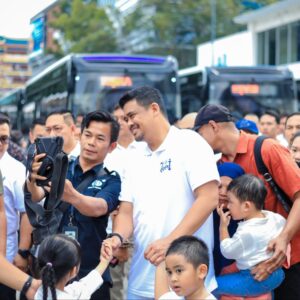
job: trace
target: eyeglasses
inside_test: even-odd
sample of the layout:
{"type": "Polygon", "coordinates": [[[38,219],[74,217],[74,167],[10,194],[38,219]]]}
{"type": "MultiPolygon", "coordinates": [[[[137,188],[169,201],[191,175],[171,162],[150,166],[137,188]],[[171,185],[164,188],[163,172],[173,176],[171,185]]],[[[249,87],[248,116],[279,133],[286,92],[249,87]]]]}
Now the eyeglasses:
{"type": "Polygon", "coordinates": [[[0,136],[0,140],[1,144],[8,144],[9,140],[9,136],[3,135],[5,136],[0,136]]]}

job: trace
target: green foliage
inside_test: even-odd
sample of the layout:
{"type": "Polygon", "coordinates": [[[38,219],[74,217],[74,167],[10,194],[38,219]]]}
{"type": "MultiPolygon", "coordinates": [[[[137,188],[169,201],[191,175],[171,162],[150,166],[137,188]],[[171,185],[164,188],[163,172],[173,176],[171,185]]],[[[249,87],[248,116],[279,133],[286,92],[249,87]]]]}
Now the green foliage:
{"type": "Polygon", "coordinates": [[[56,19],[51,23],[51,27],[59,30],[63,36],[63,42],[66,49],[62,49],[64,45],[60,45],[59,49],[56,54],[61,54],[64,52],[84,53],[101,52],[115,52],[117,47],[115,32],[111,22],[103,9],[97,6],[97,1],[88,1],[84,2],[81,0],[75,0],[71,1],[65,0],[60,3],[60,12],[56,14],[56,19]]]}
{"type": "MultiPolygon", "coordinates": [[[[194,52],[195,58],[195,50],[197,45],[210,40],[212,33],[211,19],[212,13],[211,5],[212,0],[140,0],[135,11],[127,16],[125,23],[124,33],[128,35],[139,27],[140,35],[148,33],[147,43],[154,45],[148,51],[153,52],[153,49],[160,49],[160,54],[171,54],[176,55],[180,62],[181,66],[188,64],[195,61],[195,59],[188,60],[187,54],[194,52]],[[183,58],[186,62],[182,61],[183,58]]],[[[246,8],[241,4],[242,0],[215,0],[216,6],[216,25],[214,34],[216,38],[240,31],[247,27],[233,23],[233,18],[241,13],[246,11],[246,8]]],[[[269,4],[277,0],[261,0],[261,4],[269,4]]],[[[136,49],[130,49],[132,52],[136,49]]]]}

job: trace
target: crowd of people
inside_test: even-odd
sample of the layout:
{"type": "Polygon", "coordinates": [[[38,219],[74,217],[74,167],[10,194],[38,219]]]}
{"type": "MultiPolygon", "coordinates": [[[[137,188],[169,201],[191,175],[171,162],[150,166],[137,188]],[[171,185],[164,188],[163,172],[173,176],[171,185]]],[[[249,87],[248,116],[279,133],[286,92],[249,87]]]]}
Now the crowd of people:
{"type": "Polygon", "coordinates": [[[34,147],[37,138],[60,136],[63,140],[63,151],[67,156],[67,171],[60,201],[61,207],[55,234],[46,233],[41,242],[35,238],[36,229],[26,210],[26,198],[45,209],[54,185],[39,183],[47,178],[39,172],[47,153],[34,153],[30,163],[26,161],[27,147],[21,139],[12,139],[9,116],[0,114],[0,220],[0,300],[16,299],[16,290],[21,291],[20,299],[126,299],[134,300],[167,299],[266,299],[300,299],[300,195],[300,113],[279,116],[275,111],[266,111],[260,117],[250,113],[238,121],[224,105],[207,104],[196,113],[190,113],[173,125],[169,123],[161,93],[152,87],[140,87],[124,94],[112,112],[94,111],[74,118],[70,111],[53,111],[44,119],[37,119],[31,125],[28,143],[34,147]],[[261,175],[257,160],[257,142],[260,135],[267,136],[258,152],[267,171],[261,175]]]}

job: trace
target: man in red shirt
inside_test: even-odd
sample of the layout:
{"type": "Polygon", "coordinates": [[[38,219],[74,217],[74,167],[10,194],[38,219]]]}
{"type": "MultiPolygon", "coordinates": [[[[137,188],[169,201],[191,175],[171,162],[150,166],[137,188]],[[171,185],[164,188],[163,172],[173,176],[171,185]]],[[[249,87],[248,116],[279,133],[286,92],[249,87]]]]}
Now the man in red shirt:
{"type": "MultiPolygon", "coordinates": [[[[267,182],[265,182],[268,192],[265,204],[265,209],[279,213],[288,219],[286,225],[278,237],[270,242],[269,247],[269,251],[275,251],[272,258],[256,266],[252,272],[255,279],[260,280],[264,280],[269,274],[282,265],[285,260],[287,247],[291,242],[291,267],[285,270],[286,277],[283,283],[275,292],[276,299],[300,299],[300,201],[300,170],[292,159],[288,151],[273,139],[268,139],[263,142],[261,153],[264,163],[275,181],[278,185],[293,202],[293,205],[288,215],[286,212],[267,182]]],[[[216,152],[222,153],[221,161],[230,161],[238,164],[248,173],[254,174],[264,180],[263,176],[258,172],[255,161],[254,152],[254,146],[257,136],[247,134],[238,130],[235,126],[232,116],[227,108],[221,105],[209,104],[201,108],[196,117],[194,129],[203,136],[213,149],[216,152]]]]}

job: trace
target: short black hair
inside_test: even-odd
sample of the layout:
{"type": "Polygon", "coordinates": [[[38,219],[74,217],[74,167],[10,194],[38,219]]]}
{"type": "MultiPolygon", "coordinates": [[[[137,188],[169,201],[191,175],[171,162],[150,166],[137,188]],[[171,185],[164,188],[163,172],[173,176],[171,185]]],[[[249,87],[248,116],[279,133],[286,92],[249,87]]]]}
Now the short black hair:
{"type": "Polygon", "coordinates": [[[295,112],[293,113],[292,113],[288,115],[286,120],[285,125],[286,126],[288,120],[292,117],[296,116],[300,116],[300,112],[295,112]]]}
{"type": "Polygon", "coordinates": [[[117,141],[119,133],[120,127],[119,123],[117,122],[113,116],[109,112],[101,110],[97,110],[89,113],[85,115],[82,121],[81,126],[81,133],[82,133],[84,129],[89,127],[89,126],[92,121],[106,123],[110,123],[111,127],[111,136],[110,143],[113,143],[117,141]]]}
{"type": "Polygon", "coordinates": [[[194,268],[196,268],[201,264],[206,264],[208,269],[209,267],[209,259],[208,248],[206,244],[201,240],[193,236],[183,236],[174,240],[170,245],[166,253],[166,257],[169,255],[175,254],[179,254],[184,256],[187,262],[188,262],[192,264],[194,268]]]}
{"type": "Polygon", "coordinates": [[[10,126],[10,120],[9,116],[5,113],[1,112],[0,115],[0,125],[2,125],[6,123],[7,124],[10,126]]]}
{"type": "Polygon", "coordinates": [[[270,110],[268,110],[263,113],[262,114],[260,118],[265,115],[268,115],[274,117],[277,124],[280,124],[280,117],[278,113],[274,111],[270,110]]]}
{"type": "Polygon", "coordinates": [[[119,106],[123,109],[126,103],[132,100],[136,100],[138,104],[146,108],[148,108],[152,103],[156,103],[158,104],[163,115],[167,117],[167,115],[164,103],[163,98],[159,90],[155,88],[147,86],[143,86],[129,91],[124,94],[119,101],[119,106]]]}
{"type": "Polygon", "coordinates": [[[33,130],[37,124],[38,125],[44,126],[45,124],[45,119],[43,118],[38,118],[34,119],[30,127],[30,130],[33,130]]]}
{"type": "Polygon", "coordinates": [[[66,121],[69,120],[70,120],[72,124],[75,124],[75,118],[73,114],[70,110],[62,109],[60,110],[55,110],[51,112],[46,116],[46,121],[50,116],[55,115],[62,115],[65,121],[67,123],[66,121]]]}
{"type": "Polygon", "coordinates": [[[263,208],[265,200],[267,194],[267,190],[265,186],[263,181],[259,178],[251,174],[245,174],[240,176],[232,181],[231,182],[228,187],[228,191],[229,191],[235,195],[237,199],[241,202],[249,201],[254,203],[255,207],[259,210],[263,208]]]}

